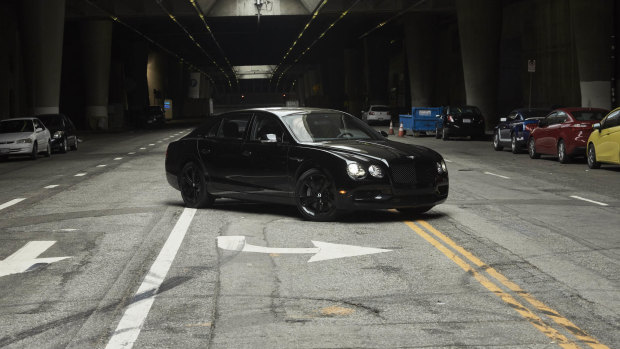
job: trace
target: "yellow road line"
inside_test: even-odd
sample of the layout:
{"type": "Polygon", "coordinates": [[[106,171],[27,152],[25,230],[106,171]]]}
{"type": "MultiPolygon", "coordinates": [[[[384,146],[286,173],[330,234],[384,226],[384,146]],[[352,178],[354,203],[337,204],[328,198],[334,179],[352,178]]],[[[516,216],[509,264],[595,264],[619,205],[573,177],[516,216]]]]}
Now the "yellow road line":
{"type": "Polygon", "coordinates": [[[410,228],[449,258],[465,271],[469,273],[481,284],[490,291],[496,295],[526,319],[536,328],[563,348],[581,348],[576,344],[571,342],[562,334],[555,329],[549,326],[539,317],[530,310],[517,301],[514,297],[504,291],[494,283],[478,272],[469,264],[462,259],[411,221],[404,221],[410,228]]]}
{"type": "Polygon", "coordinates": [[[448,245],[468,259],[476,265],[484,270],[490,275],[512,291],[523,297],[526,301],[577,337],[580,340],[587,344],[594,349],[610,349],[606,345],[602,344],[582,330],[569,320],[562,316],[556,311],[535,298],[496,270],[482,261],[478,258],[457,244],[451,239],[436,229],[427,222],[422,220],[415,221],[448,245]]]}

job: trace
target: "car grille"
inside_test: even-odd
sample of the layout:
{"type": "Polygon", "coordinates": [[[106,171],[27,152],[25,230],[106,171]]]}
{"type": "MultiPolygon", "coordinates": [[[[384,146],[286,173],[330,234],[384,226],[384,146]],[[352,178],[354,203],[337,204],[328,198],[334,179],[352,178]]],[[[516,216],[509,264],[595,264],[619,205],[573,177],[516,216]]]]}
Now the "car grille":
{"type": "Polygon", "coordinates": [[[415,161],[417,162],[391,164],[391,172],[394,183],[399,184],[423,184],[432,185],[434,182],[436,171],[437,171],[436,166],[433,162],[423,161],[415,161]]]}

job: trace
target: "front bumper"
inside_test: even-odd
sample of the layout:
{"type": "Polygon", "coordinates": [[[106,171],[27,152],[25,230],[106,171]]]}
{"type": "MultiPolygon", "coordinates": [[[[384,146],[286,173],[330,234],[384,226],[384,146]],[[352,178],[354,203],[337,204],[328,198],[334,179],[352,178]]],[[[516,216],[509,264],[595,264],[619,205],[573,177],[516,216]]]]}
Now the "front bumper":
{"type": "Polygon", "coordinates": [[[169,172],[166,172],[166,178],[169,184],[174,188],[178,190],[180,190],[180,189],[177,176],[169,172]]]}
{"type": "Polygon", "coordinates": [[[0,156],[21,155],[30,155],[32,152],[32,147],[33,147],[32,143],[22,143],[18,144],[14,143],[12,144],[8,144],[0,145],[0,156]]]}

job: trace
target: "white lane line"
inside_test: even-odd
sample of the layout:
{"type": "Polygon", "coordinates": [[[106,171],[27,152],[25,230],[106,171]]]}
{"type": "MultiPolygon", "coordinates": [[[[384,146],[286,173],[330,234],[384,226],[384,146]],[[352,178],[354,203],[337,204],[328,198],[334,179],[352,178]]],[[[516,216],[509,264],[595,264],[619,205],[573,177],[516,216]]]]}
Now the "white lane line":
{"type": "Polygon", "coordinates": [[[85,173],[79,173],[74,176],[78,177],[84,176],[87,174],[85,173]]]}
{"type": "Polygon", "coordinates": [[[114,158],[114,160],[120,160],[124,158],[121,157],[116,157],[118,158],[114,158]]]}
{"type": "Polygon", "coordinates": [[[96,166],[100,168],[101,167],[105,167],[108,165],[102,164],[96,166]]]}
{"type": "Polygon", "coordinates": [[[43,187],[46,189],[50,189],[58,187],[60,185],[50,185],[43,187]]]}
{"type": "Polygon", "coordinates": [[[176,224],[151,268],[131,301],[106,347],[106,349],[126,348],[132,348],[140,333],[141,329],[153,303],[159,288],[165,278],[181,244],[197,209],[185,208],[182,214],[176,224]]]}
{"type": "Polygon", "coordinates": [[[0,210],[1,210],[16,204],[26,199],[27,198],[17,198],[0,205],[0,210]]]}
{"type": "Polygon", "coordinates": [[[144,147],[142,147],[138,149],[142,150],[146,150],[146,148],[144,147]]]}
{"type": "Polygon", "coordinates": [[[484,172],[484,174],[490,175],[498,177],[505,179],[510,179],[510,177],[505,176],[496,174],[489,172],[484,172]]]}
{"type": "Polygon", "coordinates": [[[596,204],[602,206],[608,206],[608,204],[592,200],[578,196],[569,196],[572,198],[588,202],[596,204]]]}
{"type": "Polygon", "coordinates": [[[446,162],[450,163],[454,162],[452,160],[444,159],[446,162]]]}
{"type": "Polygon", "coordinates": [[[136,152],[129,152],[128,155],[132,155],[136,154],[136,152]]]}
{"type": "Polygon", "coordinates": [[[155,144],[149,144],[149,146],[155,146],[155,144]]]}

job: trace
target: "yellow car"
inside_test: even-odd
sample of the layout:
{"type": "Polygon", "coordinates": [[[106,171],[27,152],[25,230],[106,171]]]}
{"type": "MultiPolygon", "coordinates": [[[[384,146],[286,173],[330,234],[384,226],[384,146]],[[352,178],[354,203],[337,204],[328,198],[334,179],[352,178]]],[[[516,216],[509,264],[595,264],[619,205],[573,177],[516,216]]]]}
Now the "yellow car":
{"type": "Polygon", "coordinates": [[[589,137],[587,145],[587,157],[588,165],[592,170],[600,167],[602,163],[620,164],[620,108],[616,108],[598,123],[593,125],[594,130],[589,137]]]}

